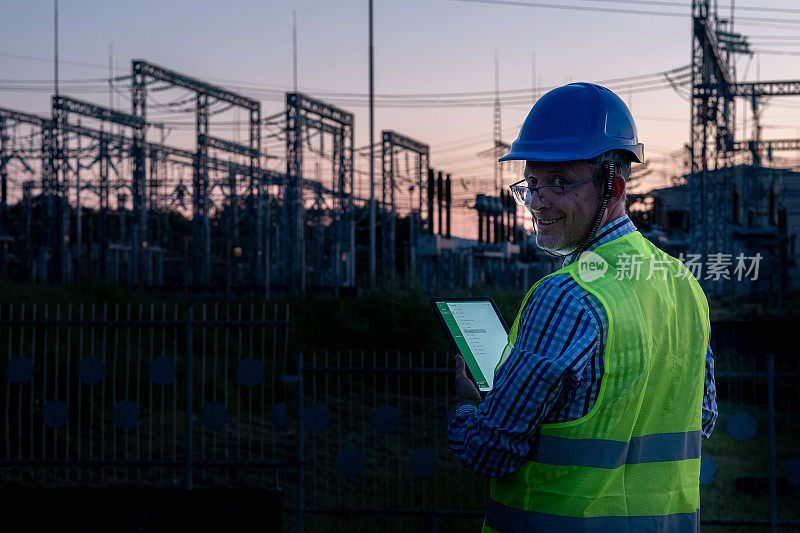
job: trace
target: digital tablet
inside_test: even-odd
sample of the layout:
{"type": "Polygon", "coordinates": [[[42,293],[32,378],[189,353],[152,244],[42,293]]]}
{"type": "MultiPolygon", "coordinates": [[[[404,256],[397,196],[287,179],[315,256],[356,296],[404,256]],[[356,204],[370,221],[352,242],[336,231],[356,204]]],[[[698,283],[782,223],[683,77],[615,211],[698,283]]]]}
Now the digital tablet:
{"type": "Polygon", "coordinates": [[[507,342],[508,328],[494,301],[489,297],[444,298],[438,297],[429,300],[455,349],[463,356],[467,367],[480,391],[485,392],[492,390],[494,372],[507,342]]]}

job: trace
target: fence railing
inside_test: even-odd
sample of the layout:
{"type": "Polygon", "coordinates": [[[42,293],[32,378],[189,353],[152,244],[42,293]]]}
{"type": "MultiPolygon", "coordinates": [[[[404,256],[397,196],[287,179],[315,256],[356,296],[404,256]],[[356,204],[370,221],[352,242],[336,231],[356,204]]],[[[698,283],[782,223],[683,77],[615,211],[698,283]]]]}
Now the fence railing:
{"type": "Polygon", "coordinates": [[[251,484],[279,485],[282,470],[296,467],[296,429],[279,378],[287,373],[288,306],[225,304],[167,305],[5,305],[0,308],[0,348],[7,353],[0,393],[4,405],[0,414],[0,482],[25,486],[66,485],[130,485],[192,487],[251,484]]]}
{"type": "Polygon", "coordinates": [[[450,391],[452,376],[448,355],[441,353],[405,353],[324,352],[306,354],[302,366],[304,403],[303,414],[303,507],[299,512],[307,517],[308,531],[324,531],[343,516],[354,530],[422,530],[453,517],[472,517],[473,529],[480,527],[487,484],[461,467],[449,452],[445,438],[447,424],[454,414],[453,396],[450,391]],[[399,517],[404,518],[401,524],[391,524],[399,517]]]}
{"type": "MultiPolygon", "coordinates": [[[[288,358],[288,308],[283,305],[199,304],[191,305],[49,305],[0,305],[0,351],[6,353],[0,371],[0,482],[6,486],[120,486],[201,488],[283,487],[284,530],[335,531],[345,527],[354,531],[478,530],[482,523],[489,483],[467,471],[455,460],[446,443],[445,430],[454,413],[453,358],[449,353],[347,352],[311,352],[288,358]]],[[[800,457],[798,423],[800,360],[788,355],[763,357],[723,350],[716,354],[717,394],[720,414],[714,434],[704,443],[701,475],[702,521],[707,528],[737,526],[800,527],[800,457]]]]}
{"type": "MultiPolygon", "coordinates": [[[[453,357],[448,353],[346,352],[316,352],[302,356],[303,396],[303,493],[301,513],[310,531],[335,531],[345,526],[352,531],[388,531],[479,530],[488,496],[488,482],[468,472],[454,458],[446,444],[445,429],[454,414],[453,357]]],[[[739,526],[800,527],[800,450],[798,446],[798,361],[789,357],[764,357],[718,354],[716,358],[718,399],[720,414],[713,436],[704,442],[701,478],[701,520],[705,528],[739,526]]]]}

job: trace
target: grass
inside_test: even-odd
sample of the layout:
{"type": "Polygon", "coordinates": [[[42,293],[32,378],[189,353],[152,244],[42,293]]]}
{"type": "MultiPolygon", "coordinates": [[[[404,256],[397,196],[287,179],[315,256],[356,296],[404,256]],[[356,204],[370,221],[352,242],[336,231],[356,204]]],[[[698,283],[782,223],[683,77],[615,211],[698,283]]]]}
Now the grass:
{"type": "MultiPolygon", "coordinates": [[[[326,508],[447,509],[482,512],[488,495],[487,482],[469,473],[455,461],[445,442],[446,415],[453,393],[449,376],[426,377],[334,374],[306,378],[306,402],[323,401],[331,410],[331,427],[323,432],[306,432],[306,467],[303,479],[307,506],[326,508]],[[386,402],[403,412],[398,432],[388,435],[377,434],[372,424],[372,410],[386,402]],[[343,476],[336,467],[340,450],[355,446],[364,452],[364,471],[353,477],[343,476]],[[434,451],[439,465],[433,477],[416,477],[410,465],[411,454],[420,447],[434,451]]],[[[309,352],[316,346],[328,346],[331,350],[369,350],[391,345],[397,350],[386,356],[393,365],[430,366],[434,360],[431,350],[439,350],[438,366],[450,361],[441,353],[450,349],[422,291],[415,287],[389,286],[342,299],[320,293],[292,302],[289,361],[297,350],[309,352]],[[423,345],[428,351],[424,362],[416,354],[409,361],[408,352],[417,353],[423,345]]],[[[769,475],[764,381],[750,387],[751,379],[743,378],[731,390],[730,381],[718,381],[720,415],[714,435],[704,443],[703,453],[716,459],[719,474],[711,484],[701,487],[702,518],[768,519],[769,499],[767,491],[746,492],[737,489],[737,478],[769,475]],[[725,432],[730,415],[743,408],[759,419],[759,430],[752,440],[738,443],[725,432]]],[[[0,302],[29,303],[48,302],[52,313],[56,303],[66,304],[120,302],[136,304],[162,303],[166,300],[102,285],[81,288],[0,282],[0,302]]],[[[68,481],[65,469],[39,468],[30,475],[5,477],[5,484],[40,484],[159,485],[183,482],[183,471],[168,469],[103,471],[103,478],[85,469],[79,481],[74,468],[68,481]]],[[[276,476],[274,472],[208,470],[208,475],[198,474],[196,481],[199,486],[236,487],[283,486],[286,531],[292,530],[297,489],[295,474],[288,468],[276,476]]],[[[307,531],[418,531],[424,528],[424,517],[381,514],[347,516],[305,516],[307,531]]],[[[229,427],[216,435],[219,443],[235,444],[238,429],[272,441],[288,458],[297,447],[295,385],[270,384],[290,401],[290,429],[278,432],[267,420],[237,420],[229,409],[229,427]]],[[[781,380],[776,390],[779,397],[777,473],[782,477],[785,461],[800,454],[797,435],[797,390],[788,380],[781,380]]],[[[519,290],[491,291],[479,286],[470,291],[455,291],[454,295],[492,293],[509,325],[524,294],[519,290]]],[[[800,488],[781,485],[778,512],[779,520],[800,520],[800,488]]],[[[247,339],[231,338],[228,347],[214,347],[211,336],[205,349],[195,336],[195,350],[229,354],[230,358],[247,349],[247,339]]],[[[479,530],[482,518],[439,518],[439,531],[479,530]]],[[[182,437],[184,414],[181,402],[184,392],[181,385],[165,399],[171,407],[177,396],[176,427],[167,424],[164,432],[182,437]]],[[[756,360],[742,356],[736,365],[718,356],[717,371],[765,371],[756,360]]],[[[180,356],[184,347],[179,337],[177,349],[166,331],[167,357],[180,356]]],[[[713,525],[703,530],[732,532],[752,529],[713,525]]],[[[82,350],[72,344],[72,365],[76,365],[82,350]]],[[[139,439],[150,437],[144,414],[139,439]]],[[[360,360],[349,361],[347,351],[339,363],[359,367],[360,360]]],[[[6,400],[5,379],[0,384],[0,399],[6,400]]],[[[799,300],[794,296],[784,304],[791,309],[799,300]]],[[[746,305],[741,308],[762,316],[756,308],[746,305]]],[[[0,332],[0,346],[7,346],[7,338],[0,332]]],[[[235,449],[247,453],[246,442],[235,449]]],[[[229,368],[229,378],[234,379],[235,367],[229,368]]],[[[14,349],[21,337],[14,332],[14,349]]],[[[156,328],[155,345],[162,341],[156,328]]],[[[41,397],[42,387],[37,385],[36,397],[41,397]]],[[[184,445],[176,446],[180,458],[184,445]]],[[[198,384],[195,390],[210,392],[198,384]]],[[[140,372],[147,378],[146,364],[140,372]]],[[[54,347],[52,335],[47,346],[54,347]]],[[[321,354],[316,364],[324,364],[321,354]]],[[[162,434],[154,429],[154,439],[162,434]]],[[[200,428],[198,415],[193,422],[200,428]]],[[[328,365],[334,366],[332,354],[328,365]]]]}
{"type": "MultiPolygon", "coordinates": [[[[357,294],[337,297],[330,292],[310,289],[304,297],[285,299],[279,303],[289,303],[291,311],[289,353],[308,352],[321,346],[331,350],[382,350],[388,346],[401,351],[437,350],[441,351],[450,350],[450,345],[428,303],[429,294],[422,291],[417,283],[412,280],[408,282],[390,281],[373,289],[360,289],[357,294]]],[[[139,293],[133,289],[98,282],[81,285],[76,284],[64,286],[45,283],[15,282],[0,279],[0,303],[4,312],[11,303],[17,311],[23,303],[29,311],[32,304],[49,304],[51,311],[59,304],[64,311],[70,303],[75,308],[81,304],[107,305],[112,310],[117,304],[124,310],[131,304],[135,310],[141,304],[146,310],[151,304],[183,307],[193,300],[179,290],[162,293],[139,293]]],[[[507,322],[513,321],[525,292],[511,289],[489,288],[477,283],[472,289],[437,292],[436,296],[490,295],[496,300],[507,322]]],[[[264,301],[243,299],[223,300],[208,298],[198,302],[213,305],[218,302],[221,306],[241,304],[247,308],[252,303],[259,307],[264,301]]]]}
{"type": "MultiPolygon", "coordinates": [[[[401,388],[405,393],[395,397],[396,389],[390,389],[386,395],[372,383],[356,386],[356,390],[377,391],[378,397],[365,399],[357,392],[350,395],[345,378],[345,393],[340,393],[334,385],[321,397],[329,399],[336,439],[331,440],[329,434],[309,434],[307,440],[306,501],[308,505],[347,509],[389,508],[422,510],[432,508],[482,512],[488,495],[487,482],[471,474],[454,460],[444,440],[445,413],[448,399],[443,397],[423,403],[419,397],[409,394],[410,387],[401,388]],[[391,438],[381,437],[372,430],[370,417],[374,405],[380,405],[388,400],[404,413],[414,412],[391,438]],[[355,479],[344,478],[336,469],[336,452],[344,447],[360,445],[365,449],[365,471],[355,479]],[[419,446],[431,446],[437,454],[440,466],[433,478],[421,479],[414,476],[408,463],[411,452],[419,446]],[[419,424],[423,416],[430,421],[426,435],[421,434],[419,424]]],[[[719,472],[712,483],[701,486],[701,519],[746,520],[765,520],[769,518],[769,496],[767,491],[746,492],[737,488],[737,477],[767,478],[769,471],[766,409],[762,406],[742,402],[740,390],[735,400],[721,400],[719,404],[720,415],[713,436],[704,442],[703,454],[715,458],[719,472]],[[753,414],[760,423],[755,438],[744,442],[735,441],[727,432],[728,420],[739,408],[753,414]]],[[[356,531],[392,531],[423,530],[424,518],[388,515],[314,516],[305,519],[313,525],[313,531],[337,531],[346,528],[356,531]]],[[[798,455],[796,432],[797,415],[794,411],[779,409],[776,424],[778,477],[785,477],[784,466],[787,460],[798,455]]],[[[800,521],[800,489],[788,485],[783,481],[778,492],[778,516],[781,521],[800,521]]],[[[442,518],[438,530],[480,529],[480,518],[442,518]]],[[[705,531],[753,531],[750,527],[704,526],[705,531]]],[[[440,390],[448,390],[449,383],[442,383],[440,390]]],[[[726,385],[722,396],[731,395],[726,385]]]]}
{"type": "MultiPolygon", "coordinates": [[[[769,474],[769,458],[767,414],[766,408],[727,401],[719,404],[719,417],[714,434],[703,444],[703,455],[713,457],[716,461],[718,469],[716,479],[710,484],[701,486],[701,518],[745,519],[769,519],[770,506],[768,490],[758,490],[753,493],[737,490],[737,478],[753,476],[767,478],[769,474]],[[730,416],[741,408],[755,416],[759,423],[758,430],[754,438],[743,442],[733,439],[726,430],[730,416]]],[[[785,461],[800,455],[796,436],[796,413],[792,419],[780,415],[776,417],[776,453],[777,477],[785,479],[785,461]]],[[[800,488],[782,482],[778,495],[778,519],[788,521],[800,521],[800,488]]],[[[746,528],[732,528],[725,525],[724,532],[751,530],[746,528]]],[[[713,526],[708,531],[723,531],[723,526],[713,526]]]]}
{"type": "MultiPolygon", "coordinates": [[[[323,402],[331,411],[330,425],[323,431],[305,431],[305,456],[304,487],[306,508],[354,510],[354,515],[305,515],[306,531],[419,531],[424,529],[425,517],[390,514],[388,509],[423,511],[431,508],[483,512],[488,492],[488,482],[471,474],[453,459],[443,436],[452,399],[449,375],[409,376],[336,373],[308,375],[306,382],[306,403],[323,402]],[[374,409],[386,403],[394,406],[402,413],[397,432],[386,435],[376,432],[372,420],[374,409]],[[363,452],[364,469],[354,477],[341,474],[336,466],[339,452],[352,446],[363,452]],[[419,447],[434,451],[439,464],[433,477],[416,476],[409,459],[419,447]],[[358,509],[387,509],[379,514],[360,513],[358,509]]],[[[766,476],[769,471],[765,408],[728,399],[719,403],[720,415],[714,435],[704,443],[703,453],[716,459],[719,474],[712,483],[701,487],[702,518],[741,519],[765,519],[769,517],[769,500],[767,492],[748,493],[737,490],[736,479],[742,476],[766,476]],[[742,408],[760,420],[755,438],[745,442],[735,441],[726,431],[729,417],[742,408]]],[[[106,469],[101,480],[98,470],[84,472],[79,480],[76,468],[66,480],[66,469],[36,468],[32,476],[6,478],[5,484],[64,486],[163,486],[165,482],[181,486],[184,480],[183,469],[106,469]]],[[[198,470],[195,477],[197,487],[283,487],[286,531],[292,531],[295,517],[297,485],[294,470],[286,468],[277,475],[271,471],[198,470]]],[[[248,442],[237,443],[237,436],[252,431],[256,444],[262,440],[275,441],[283,457],[292,458],[297,444],[296,407],[291,401],[288,430],[279,431],[258,417],[249,424],[246,416],[239,419],[234,411],[225,430],[217,434],[218,444],[231,446],[231,452],[217,457],[234,457],[249,450],[248,442]]],[[[776,419],[778,475],[782,476],[785,460],[797,456],[796,419],[781,415],[776,419]]],[[[779,493],[779,520],[800,520],[800,489],[793,487],[779,493]]],[[[438,518],[439,531],[478,530],[481,517],[438,518]]],[[[184,413],[179,406],[176,414],[178,426],[166,425],[165,433],[178,435],[177,455],[183,458],[182,425],[184,413]]],[[[200,432],[206,439],[205,449],[211,456],[211,433],[200,429],[202,423],[197,415],[194,420],[199,433],[196,442],[196,454],[201,454],[200,432]]],[[[146,442],[150,434],[145,418],[141,421],[140,442],[146,442]]],[[[361,365],[359,353],[351,361],[348,354],[338,361],[343,365],[361,365]]],[[[724,526],[724,532],[752,531],[748,528],[724,526]]],[[[416,357],[407,363],[404,356],[400,362],[414,366],[422,363],[416,357]]],[[[703,530],[723,532],[723,526],[708,526],[703,530]]],[[[128,436],[131,450],[136,443],[133,431],[128,436]]],[[[322,355],[316,364],[325,364],[322,355]]],[[[269,445],[265,458],[271,458],[269,445]]],[[[157,441],[160,433],[152,434],[157,441]]]]}

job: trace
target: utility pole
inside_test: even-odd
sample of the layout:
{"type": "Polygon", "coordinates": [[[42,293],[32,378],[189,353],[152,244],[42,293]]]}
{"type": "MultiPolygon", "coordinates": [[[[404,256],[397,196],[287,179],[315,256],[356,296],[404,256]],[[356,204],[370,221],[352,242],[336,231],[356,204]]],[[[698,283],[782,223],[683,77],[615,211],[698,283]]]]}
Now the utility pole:
{"type": "Polygon", "coordinates": [[[108,65],[109,78],[108,82],[109,88],[109,101],[108,108],[114,110],[113,95],[113,44],[110,40],[108,50],[109,50],[108,65]]]}
{"type": "Polygon", "coordinates": [[[376,279],[376,219],[374,169],[374,88],[373,55],[373,0],[369,0],[369,137],[369,157],[370,179],[369,222],[369,269],[370,285],[374,287],[376,279]]]}
{"type": "Polygon", "coordinates": [[[59,96],[59,67],[58,44],[58,0],[54,0],[54,88],[55,96],[59,96]]]}
{"type": "Polygon", "coordinates": [[[293,89],[294,93],[298,93],[298,78],[297,55],[297,31],[296,14],[296,10],[292,10],[293,30],[293,89]]]}
{"type": "Polygon", "coordinates": [[[411,274],[415,274],[415,224],[414,222],[415,214],[413,206],[413,200],[414,184],[409,187],[409,239],[409,270],[411,274]]]}
{"type": "Polygon", "coordinates": [[[509,150],[510,146],[503,142],[502,137],[501,106],[499,91],[499,54],[497,50],[495,52],[495,93],[493,131],[493,143],[492,150],[494,173],[494,189],[493,194],[498,196],[502,187],[504,168],[498,160],[501,157],[509,150]]]}
{"type": "MultiPolygon", "coordinates": [[[[82,251],[82,224],[81,201],[81,137],[77,135],[77,150],[75,164],[75,176],[76,182],[75,186],[76,198],[76,241],[75,248],[77,268],[77,274],[83,277],[83,272],[81,260],[83,256],[82,251]]],[[[64,187],[69,187],[66,183],[64,187]]],[[[80,120],[78,124],[80,127],[80,120]]]]}
{"type": "Polygon", "coordinates": [[[495,93],[494,112],[493,133],[494,155],[493,159],[494,173],[494,194],[498,194],[500,189],[500,183],[501,179],[500,174],[501,170],[500,165],[497,160],[502,155],[500,146],[502,133],[501,128],[501,107],[499,95],[499,53],[495,49],[495,93]]]}
{"type": "MultiPolygon", "coordinates": [[[[66,135],[62,128],[62,113],[54,108],[52,118],[50,155],[49,198],[46,202],[48,206],[48,224],[52,225],[50,243],[55,264],[53,269],[54,277],[57,281],[65,282],[67,271],[65,263],[65,228],[69,225],[64,223],[63,217],[67,214],[62,203],[66,198],[62,199],[61,187],[62,181],[66,182],[66,166],[62,161],[66,140],[66,135]]],[[[59,98],[59,45],[58,0],[54,0],[54,72],[55,98],[59,98]]]]}

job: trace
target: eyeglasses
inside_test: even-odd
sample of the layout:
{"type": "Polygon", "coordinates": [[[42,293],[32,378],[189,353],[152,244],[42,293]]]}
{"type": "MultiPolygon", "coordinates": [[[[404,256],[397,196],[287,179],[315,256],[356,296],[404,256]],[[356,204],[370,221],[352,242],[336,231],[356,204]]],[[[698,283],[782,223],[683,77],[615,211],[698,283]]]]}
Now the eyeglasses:
{"type": "Polygon", "coordinates": [[[527,183],[526,179],[521,180],[509,186],[512,197],[517,204],[523,206],[527,207],[531,205],[534,193],[538,195],[540,200],[542,200],[541,192],[544,190],[556,196],[560,196],[566,193],[567,190],[575,187],[595,181],[596,177],[591,178],[567,185],[550,185],[535,187],[531,187],[520,184],[527,183]]]}

